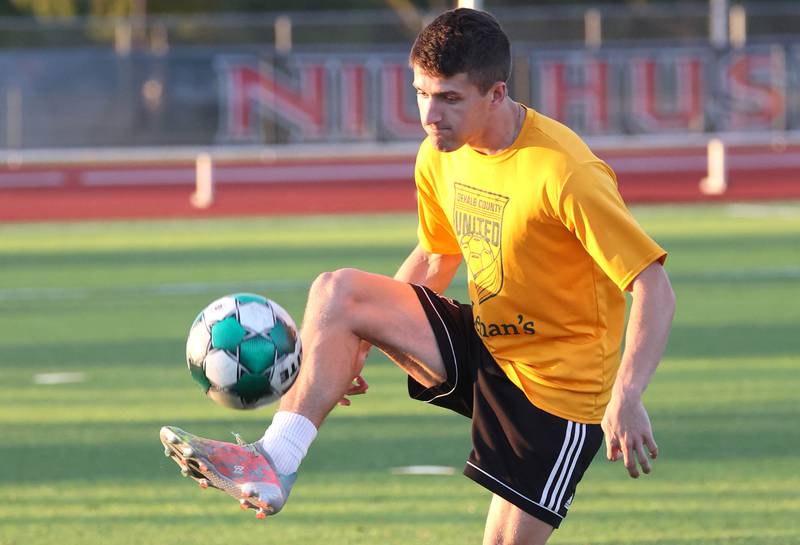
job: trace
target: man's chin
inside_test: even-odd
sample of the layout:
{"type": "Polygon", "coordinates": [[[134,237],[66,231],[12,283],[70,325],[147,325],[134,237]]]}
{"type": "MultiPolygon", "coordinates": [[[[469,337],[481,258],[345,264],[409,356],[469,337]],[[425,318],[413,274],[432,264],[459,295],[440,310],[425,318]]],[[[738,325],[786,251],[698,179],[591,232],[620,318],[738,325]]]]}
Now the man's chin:
{"type": "Polygon", "coordinates": [[[451,152],[456,150],[460,148],[463,144],[454,142],[450,140],[438,138],[434,136],[429,136],[429,140],[431,144],[437,151],[442,152],[451,152]]]}

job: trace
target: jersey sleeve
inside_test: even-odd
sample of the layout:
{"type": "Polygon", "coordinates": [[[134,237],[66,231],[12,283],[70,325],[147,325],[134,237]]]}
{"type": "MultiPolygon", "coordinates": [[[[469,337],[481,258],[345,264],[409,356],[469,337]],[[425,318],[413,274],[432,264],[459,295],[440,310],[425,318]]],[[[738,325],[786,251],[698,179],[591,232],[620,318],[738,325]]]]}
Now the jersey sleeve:
{"type": "Polygon", "coordinates": [[[664,262],[668,253],[648,236],[626,207],[618,191],[615,177],[608,166],[599,161],[579,165],[570,173],[558,194],[558,202],[553,204],[559,219],[580,242],[589,254],[610,279],[622,290],[629,290],[630,283],[647,267],[655,261],[664,262]]]}
{"type": "Polygon", "coordinates": [[[415,177],[419,225],[417,230],[419,242],[423,249],[430,253],[446,255],[455,254],[460,254],[461,250],[449,220],[443,210],[436,190],[427,141],[425,141],[420,148],[415,165],[415,177]]]}

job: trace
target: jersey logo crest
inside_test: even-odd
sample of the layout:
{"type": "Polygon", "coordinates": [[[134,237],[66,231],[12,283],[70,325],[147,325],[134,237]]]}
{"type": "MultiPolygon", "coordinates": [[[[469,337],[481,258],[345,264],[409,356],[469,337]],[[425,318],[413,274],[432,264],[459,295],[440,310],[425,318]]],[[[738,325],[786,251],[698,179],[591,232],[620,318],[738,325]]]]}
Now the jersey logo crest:
{"type": "Polygon", "coordinates": [[[454,228],[476,291],[478,303],[482,303],[499,293],[503,285],[504,276],[503,269],[502,242],[503,213],[510,198],[459,183],[455,183],[453,219],[454,228]]]}

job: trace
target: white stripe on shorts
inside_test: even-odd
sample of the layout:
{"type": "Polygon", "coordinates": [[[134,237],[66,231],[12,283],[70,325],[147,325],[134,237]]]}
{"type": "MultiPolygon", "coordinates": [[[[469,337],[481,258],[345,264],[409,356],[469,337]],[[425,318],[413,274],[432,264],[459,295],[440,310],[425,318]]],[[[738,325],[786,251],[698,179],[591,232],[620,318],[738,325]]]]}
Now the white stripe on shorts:
{"type": "Polygon", "coordinates": [[[552,510],[558,510],[558,505],[567,488],[584,443],[587,425],[568,421],[564,441],[557,460],[552,469],[539,502],[552,510]]]}

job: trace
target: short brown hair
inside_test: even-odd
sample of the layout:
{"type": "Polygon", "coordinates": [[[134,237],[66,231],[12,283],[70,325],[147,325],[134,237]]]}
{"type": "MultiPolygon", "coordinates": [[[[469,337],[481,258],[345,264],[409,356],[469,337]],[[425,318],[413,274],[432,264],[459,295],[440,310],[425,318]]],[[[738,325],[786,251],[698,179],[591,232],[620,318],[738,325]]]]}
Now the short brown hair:
{"type": "Polygon", "coordinates": [[[420,32],[412,48],[410,55],[410,64],[433,76],[449,78],[459,73],[466,73],[471,83],[475,84],[482,94],[486,94],[494,83],[500,81],[507,82],[511,69],[511,56],[509,40],[496,19],[490,13],[466,8],[458,8],[443,13],[420,32]]]}

